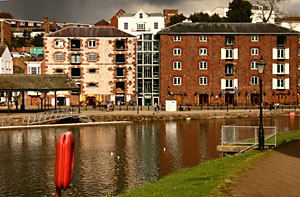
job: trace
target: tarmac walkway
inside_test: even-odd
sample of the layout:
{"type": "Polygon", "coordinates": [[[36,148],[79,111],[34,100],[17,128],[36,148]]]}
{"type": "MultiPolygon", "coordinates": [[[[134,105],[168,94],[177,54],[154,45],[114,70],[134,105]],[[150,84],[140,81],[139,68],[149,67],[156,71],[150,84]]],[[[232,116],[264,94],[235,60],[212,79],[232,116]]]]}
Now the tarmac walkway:
{"type": "Polygon", "coordinates": [[[250,169],[240,175],[240,177],[235,180],[234,179],[235,185],[232,189],[232,196],[264,196],[268,197],[285,196],[300,196],[300,139],[298,139],[281,146],[277,148],[271,152],[250,169]]]}

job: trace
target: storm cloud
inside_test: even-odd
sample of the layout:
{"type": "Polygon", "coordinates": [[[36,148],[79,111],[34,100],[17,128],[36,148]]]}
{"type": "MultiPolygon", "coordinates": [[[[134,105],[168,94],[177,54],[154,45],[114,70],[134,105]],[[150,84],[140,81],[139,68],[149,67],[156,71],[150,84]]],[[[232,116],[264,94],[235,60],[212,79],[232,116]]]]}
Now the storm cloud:
{"type": "MultiPolygon", "coordinates": [[[[190,13],[212,10],[217,7],[228,7],[229,2],[230,0],[160,0],[4,0],[0,0],[0,12],[10,12],[15,18],[20,19],[43,20],[44,14],[48,14],[50,20],[55,19],[59,22],[73,22],[88,23],[92,24],[95,23],[101,19],[109,20],[118,10],[122,8],[127,12],[134,13],[141,9],[146,12],[161,12],[165,9],[178,9],[180,14],[181,12],[188,17],[190,13]]],[[[297,0],[289,0],[289,4],[285,6],[285,9],[293,8],[293,4],[298,5],[297,0]]]]}

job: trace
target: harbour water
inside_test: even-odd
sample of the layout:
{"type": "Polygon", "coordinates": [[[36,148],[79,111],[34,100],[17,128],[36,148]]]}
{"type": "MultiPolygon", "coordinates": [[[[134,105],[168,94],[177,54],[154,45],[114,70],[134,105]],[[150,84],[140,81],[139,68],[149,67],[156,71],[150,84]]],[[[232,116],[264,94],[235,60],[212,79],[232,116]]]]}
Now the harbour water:
{"type": "MultiPolygon", "coordinates": [[[[139,186],[146,182],[150,182],[158,179],[181,168],[192,167],[209,160],[221,157],[221,154],[216,151],[216,146],[220,144],[221,132],[221,126],[232,124],[238,125],[257,126],[259,119],[225,119],[174,121],[162,121],[142,123],[118,124],[113,125],[69,128],[55,128],[6,131],[0,131],[0,196],[48,196],[55,195],[54,175],[56,143],[60,135],[66,131],[71,130],[75,137],[75,163],[73,179],[70,188],[61,193],[66,196],[97,196],[108,193],[118,194],[127,189],[139,186]]],[[[281,118],[264,118],[264,126],[276,126],[279,131],[286,132],[292,130],[296,130],[300,128],[299,118],[279,117],[281,118]]]]}

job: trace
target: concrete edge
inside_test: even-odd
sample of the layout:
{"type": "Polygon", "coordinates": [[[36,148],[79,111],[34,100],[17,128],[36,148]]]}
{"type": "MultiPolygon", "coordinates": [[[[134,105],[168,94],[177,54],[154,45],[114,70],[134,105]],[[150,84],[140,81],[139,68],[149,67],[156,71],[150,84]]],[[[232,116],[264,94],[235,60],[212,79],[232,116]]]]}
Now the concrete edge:
{"type": "Polygon", "coordinates": [[[134,123],[131,121],[113,121],[109,122],[100,122],[82,123],[78,123],[60,124],[54,124],[36,125],[11,126],[0,127],[0,130],[10,130],[15,129],[19,130],[24,129],[41,128],[49,128],[54,127],[52,128],[65,127],[73,127],[86,126],[103,125],[120,124],[129,124],[134,123]]]}

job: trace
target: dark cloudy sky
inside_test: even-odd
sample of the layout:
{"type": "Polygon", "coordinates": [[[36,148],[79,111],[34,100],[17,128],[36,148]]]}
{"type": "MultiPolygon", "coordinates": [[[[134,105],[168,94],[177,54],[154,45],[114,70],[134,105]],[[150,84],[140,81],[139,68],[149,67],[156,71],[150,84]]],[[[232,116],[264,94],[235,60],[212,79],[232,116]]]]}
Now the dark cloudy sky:
{"type": "MultiPolygon", "coordinates": [[[[10,12],[15,18],[20,19],[43,20],[44,14],[48,14],[50,21],[54,18],[59,22],[69,22],[94,23],[103,18],[108,20],[121,8],[128,12],[134,13],[141,9],[147,12],[161,12],[167,8],[178,9],[180,13],[182,13],[188,16],[191,13],[209,10],[212,10],[217,7],[228,7],[229,1],[231,0],[0,0],[0,12],[10,12]]],[[[288,2],[281,6],[287,13],[300,15],[300,0],[285,0],[288,2]]]]}

